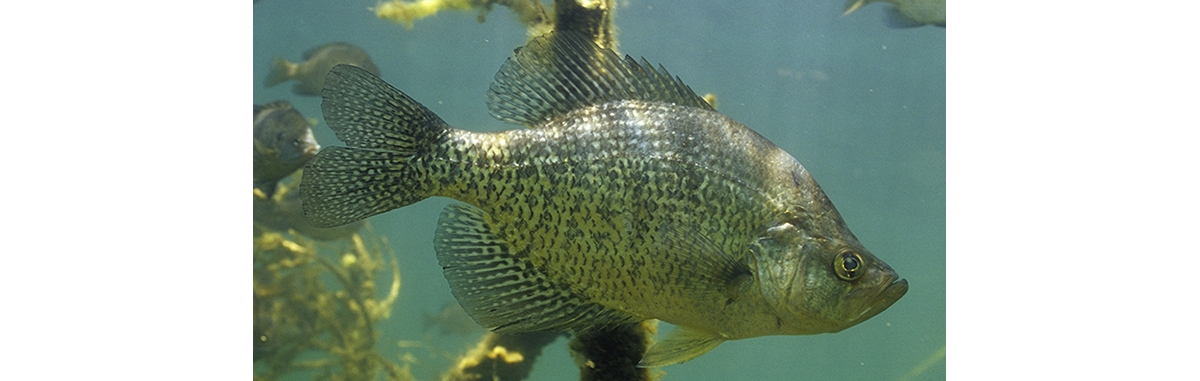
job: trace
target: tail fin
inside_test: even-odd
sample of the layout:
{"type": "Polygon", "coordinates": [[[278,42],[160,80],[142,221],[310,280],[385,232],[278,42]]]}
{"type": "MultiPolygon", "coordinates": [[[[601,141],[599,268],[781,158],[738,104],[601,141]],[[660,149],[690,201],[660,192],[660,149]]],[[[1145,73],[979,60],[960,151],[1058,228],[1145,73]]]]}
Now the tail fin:
{"type": "Polygon", "coordinates": [[[433,184],[421,171],[412,169],[409,164],[413,157],[424,154],[444,140],[449,128],[437,115],[364,69],[344,64],[333,67],[327,75],[323,93],[322,110],[327,123],[348,147],[325,147],[306,166],[300,187],[305,215],[314,226],[323,227],[343,225],[419,201],[429,196],[433,184]]]}
{"type": "Polygon", "coordinates": [[[270,87],[291,79],[296,65],[279,57],[275,57],[272,62],[270,71],[267,79],[265,83],[265,87],[270,87]]]}

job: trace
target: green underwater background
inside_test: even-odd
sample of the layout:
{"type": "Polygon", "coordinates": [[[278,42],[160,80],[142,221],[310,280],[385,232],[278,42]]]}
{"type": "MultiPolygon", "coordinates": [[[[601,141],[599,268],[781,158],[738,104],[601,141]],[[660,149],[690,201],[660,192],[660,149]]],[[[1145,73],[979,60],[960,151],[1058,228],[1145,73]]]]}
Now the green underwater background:
{"type": "MultiPolygon", "coordinates": [[[[891,30],[882,21],[887,4],[874,4],[842,17],[843,3],[837,0],[740,2],[619,0],[616,19],[620,52],[660,64],[700,94],[716,93],[720,112],[748,126],[796,157],[813,174],[861,242],[909,281],[910,291],[887,311],[844,332],[812,336],[779,336],[730,341],[687,363],[664,367],[666,380],[945,380],[946,310],[946,29],[931,26],[891,30]]],[[[288,82],[267,89],[264,84],[274,56],[298,62],[309,48],[332,42],[348,42],[366,50],[380,70],[381,78],[420,102],[457,128],[486,132],[516,128],[489,116],[484,97],[499,66],[526,40],[526,29],[506,7],[496,7],[481,24],[475,12],[449,11],[416,22],[413,29],[374,16],[375,0],[330,1],[308,0],[260,0],[254,4],[253,100],[256,105],[286,99],[306,117],[320,121],[312,130],[321,146],[341,145],[322,118],[319,97],[296,95],[288,82]]],[[[440,326],[433,317],[455,302],[433,251],[433,234],[439,213],[452,200],[435,198],[368,219],[376,235],[386,237],[400,264],[403,285],[390,317],[376,325],[382,336],[374,348],[391,361],[408,365],[417,380],[434,380],[477,341],[483,329],[466,332],[440,326]]],[[[577,380],[579,371],[568,353],[566,338],[560,338],[539,356],[530,380],[577,380]]],[[[292,379],[310,379],[311,375],[293,372],[292,379]]],[[[385,272],[376,275],[382,284],[391,277],[385,272]]]]}

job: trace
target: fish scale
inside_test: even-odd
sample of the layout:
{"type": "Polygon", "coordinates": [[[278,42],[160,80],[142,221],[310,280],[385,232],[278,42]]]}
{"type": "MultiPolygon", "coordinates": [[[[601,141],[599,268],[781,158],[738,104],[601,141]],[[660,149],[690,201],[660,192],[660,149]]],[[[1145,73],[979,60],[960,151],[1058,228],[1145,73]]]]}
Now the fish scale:
{"type": "Polygon", "coordinates": [[[595,47],[585,36],[557,33],[533,39],[502,67],[488,93],[489,107],[497,118],[531,127],[499,132],[474,132],[452,128],[419,103],[362,69],[340,65],[330,71],[322,105],[328,124],[349,147],[327,147],[306,168],[301,188],[306,214],[318,225],[339,225],[437,196],[459,200],[443,210],[434,239],[437,256],[456,298],[474,320],[499,333],[551,330],[579,331],[658,318],[679,327],[644,356],[641,366],[660,366],[689,360],[728,340],[780,334],[812,334],[840,331],[884,310],[908,290],[892,269],[860,245],[809,173],[790,155],[755,132],[717,112],[665,70],[595,47]]]}
{"type": "Polygon", "coordinates": [[[550,278],[603,305],[623,306],[622,311],[641,318],[655,317],[672,322],[717,321],[731,315],[744,319],[772,320],[769,307],[756,304],[738,304],[746,311],[728,311],[723,300],[713,299],[702,308],[684,294],[682,270],[670,267],[674,262],[648,261],[665,267],[635,271],[629,258],[644,258],[654,255],[641,232],[656,232],[667,219],[698,227],[728,253],[742,253],[753,231],[779,218],[779,206],[764,201],[754,173],[734,166],[734,161],[715,152],[695,150],[690,148],[746,140],[748,144],[732,144],[730,148],[744,156],[754,155],[762,137],[742,128],[743,136],[731,136],[728,123],[735,123],[714,112],[665,104],[623,101],[576,112],[551,125],[539,128],[490,133],[455,131],[447,136],[445,159],[427,159],[446,172],[428,174],[431,178],[454,177],[453,186],[431,190],[430,194],[456,199],[483,209],[516,252],[528,252],[530,261],[550,278]],[[672,183],[656,183],[654,190],[636,177],[673,178],[672,183]],[[555,219],[576,221],[571,238],[555,219]],[[544,195],[555,195],[564,199],[561,204],[547,205],[544,195]],[[561,255],[563,246],[570,248],[565,253],[586,253],[591,255],[561,255]],[[493,192],[477,185],[484,183],[496,186],[493,192]],[[594,243],[592,247],[571,247],[580,243],[594,243]],[[677,316],[679,311],[692,311],[688,316],[677,316]],[[486,155],[502,149],[505,155],[486,155]],[[629,278],[640,282],[621,284],[629,278]],[[639,140],[630,139],[636,130],[639,140]],[[697,316],[710,311],[713,316],[697,316]],[[503,177],[511,181],[493,181],[503,177]]]}

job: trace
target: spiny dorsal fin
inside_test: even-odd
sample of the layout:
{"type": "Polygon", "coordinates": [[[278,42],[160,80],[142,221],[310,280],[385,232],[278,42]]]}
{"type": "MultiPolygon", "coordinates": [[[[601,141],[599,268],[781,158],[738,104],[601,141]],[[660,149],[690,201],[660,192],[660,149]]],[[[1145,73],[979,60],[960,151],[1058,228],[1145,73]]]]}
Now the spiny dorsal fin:
{"type": "Polygon", "coordinates": [[[581,330],[593,327],[632,323],[638,321],[626,314],[589,301],[571,291],[565,286],[552,282],[524,256],[514,252],[508,243],[500,237],[482,210],[465,204],[451,204],[442,211],[435,237],[435,250],[446,277],[456,298],[469,315],[479,324],[498,333],[581,330]]]}
{"type": "Polygon", "coordinates": [[[715,348],[726,340],[719,335],[681,326],[677,326],[662,340],[650,347],[639,363],[637,367],[660,367],[685,362],[701,355],[715,348]]]}
{"type": "Polygon", "coordinates": [[[672,77],[662,66],[657,69],[644,59],[640,64],[629,55],[622,59],[611,50],[601,49],[586,37],[574,32],[558,31],[535,38],[517,51],[514,57],[508,59],[496,75],[488,93],[488,107],[493,116],[507,122],[529,126],[537,126],[575,109],[614,101],[631,100],[666,102],[712,110],[712,107],[676,77],[672,77]]]}

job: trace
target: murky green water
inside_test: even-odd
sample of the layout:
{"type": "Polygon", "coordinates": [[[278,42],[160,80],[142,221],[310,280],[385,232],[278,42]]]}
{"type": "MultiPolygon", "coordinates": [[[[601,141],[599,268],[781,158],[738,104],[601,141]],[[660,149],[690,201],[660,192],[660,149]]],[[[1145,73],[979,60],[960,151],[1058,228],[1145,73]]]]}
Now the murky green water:
{"type": "MultiPolygon", "coordinates": [[[[880,20],[886,5],[874,4],[842,18],[842,1],[742,2],[714,1],[681,2],[621,0],[617,16],[621,52],[661,64],[700,93],[716,93],[720,111],[764,135],[802,162],[826,191],[859,239],[910,282],[909,294],[879,316],[840,333],[815,336],[767,337],[729,342],[688,363],[666,367],[666,380],[850,380],[945,379],[945,361],[939,359],[914,378],[905,377],[946,346],[945,192],[946,30],[941,28],[887,29],[880,20]]],[[[488,116],[484,94],[501,64],[525,39],[525,29],[506,8],[497,7],[481,25],[472,13],[449,11],[418,22],[413,30],[377,18],[368,9],[375,1],[262,0],[254,6],[254,98],[257,104],[286,99],[307,117],[320,119],[320,98],[294,95],[288,83],[268,89],[263,86],[272,56],[296,60],[310,47],[342,40],[366,49],[380,68],[382,78],[430,108],[454,127],[476,130],[515,129],[488,116]]],[[[387,236],[400,258],[405,285],[392,318],[380,325],[384,335],[377,348],[395,362],[408,354],[417,379],[433,379],[477,338],[471,335],[445,334],[425,326],[423,317],[454,301],[434,255],[432,239],[438,213],[450,200],[432,199],[370,219],[377,233],[387,236]],[[400,341],[424,343],[420,346],[399,346],[400,341]]],[[[566,340],[559,340],[539,360],[532,380],[568,380],[577,378],[577,370],[566,350],[566,340]]],[[[313,129],[321,145],[341,145],[323,121],[313,129]]]]}

